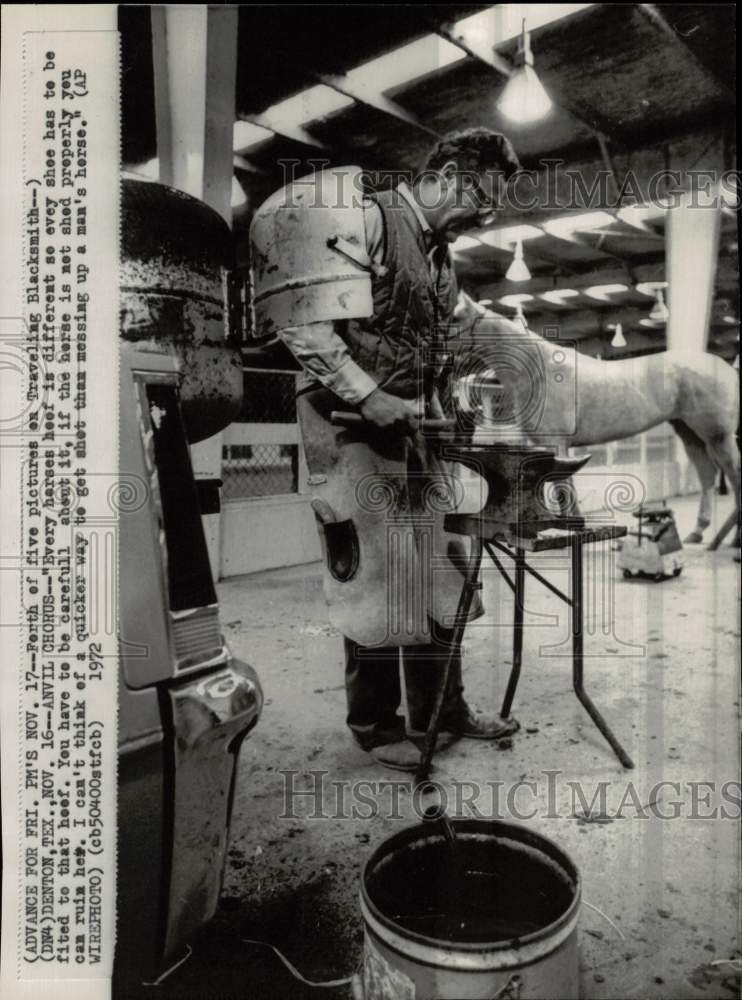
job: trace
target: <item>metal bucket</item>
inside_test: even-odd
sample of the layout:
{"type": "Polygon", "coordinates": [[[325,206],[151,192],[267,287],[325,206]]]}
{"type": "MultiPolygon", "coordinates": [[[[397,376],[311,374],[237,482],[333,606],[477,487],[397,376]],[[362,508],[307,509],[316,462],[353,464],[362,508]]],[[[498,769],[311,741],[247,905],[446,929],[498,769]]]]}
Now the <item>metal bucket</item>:
{"type": "Polygon", "coordinates": [[[555,998],[570,1000],[579,996],[577,929],[582,887],[576,865],[555,843],[523,827],[494,820],[452,820],[456,836],[455,859],[441,831],[427,823],[409,828],[387,839],[368,860],[362,875],[361,906],[365,927],[363,980],[366,1000],[488,1000],[511,998],[555,998]]]}

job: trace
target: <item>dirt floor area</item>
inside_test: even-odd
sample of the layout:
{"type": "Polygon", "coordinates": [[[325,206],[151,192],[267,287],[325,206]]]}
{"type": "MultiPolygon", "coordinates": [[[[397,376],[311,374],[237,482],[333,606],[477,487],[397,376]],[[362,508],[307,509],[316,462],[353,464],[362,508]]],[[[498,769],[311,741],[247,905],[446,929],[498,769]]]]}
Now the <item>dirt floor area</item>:
{"type": "MultiPolygon", "coordinates": [[[[725,959],[740,958],[739,799],[739,780],[739,567],[727,545],[714,554],[696,545],[685,549],[683,574],[662,583],[623,579],[610,546],[587,558],[586,687],[635,762],[634,771],[624,770],[571,691],[567,612],[555,597],[532,581],[528,586],[523,675],[512,712],[523,727],[506,750],[486,742],[462,741],[437,757],[434,777],[448,793],[450,814],[498,816],[513,818],[556,840],[582,871],[583,901],[579,929],[582,998],[723,998],[740,994],[725,959]],[[604,781],[605,800],[591,801],[604,781]]],[[[342,980],[360,967],[364,932],[357,899],[363,862],[383,839],[417,818],[408,776],[383,769],[353,744],[346,729],[341,637],[327,624],[319,563],[226,580],[219,585],[222,622],[233,652],[257,668],[267,697],[261,721],[242,749],[224,893],[217,917],[196,939],[192,956],[149,996],[213,1000],[327,997],[349,998],[349,988],[315,989],[302,985],[268,947],[246,942],[249,938],[277,946],[302,975],[311,981],[342,980]],[[372,797],[360,781],[385,782],[372,797]],[[314,788],[316,797],[288,794],[314,788]]],[[[511,592],[492,569],[483,577],[487,616],[467,630],[464,678],[468,697],[483,706],[499,708],[511,660],[511,592]]],[[[558,586],[567,586],[565,557],[535,556],[534,565],[558,586]]],[[[696,498],[673,500],[681,537],[693,526],[696,498]]],[[[725,518],[732,501],[727,496],[716,500],[715,525],[725,518]]]]}

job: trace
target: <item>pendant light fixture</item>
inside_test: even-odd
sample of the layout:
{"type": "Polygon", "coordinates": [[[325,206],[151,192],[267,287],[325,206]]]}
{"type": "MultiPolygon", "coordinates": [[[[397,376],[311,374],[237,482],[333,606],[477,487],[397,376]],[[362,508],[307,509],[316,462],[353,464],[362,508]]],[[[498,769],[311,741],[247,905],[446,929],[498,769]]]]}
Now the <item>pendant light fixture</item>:
{"type": "Polygon", "coordinates": [[[530,35],[526,28],[525,18],[522,23],[522,29],[515,58],[513,71],[496,103],[496,109],[511,121],[521,124],[526,124],[537,121],[545,116],[551,110],[552,102],[535,71],[533,54],[530,45],[530,35]]]}
{"type": "Polygon", "coordinates": [[[517,240],[515,244],[513,258],[505,276],[506,280],[514,282],[530,281],[531,274],[524,260],[522,240],[517,240]]]}
{"type": "Polygon", "coordinates": [[[663,290],[658,288],[655,293],[655,303],[649,314],[649,319],[658,322],[665,322],[669,316],[669,311],[665,303],[663,290]]]}
{"type": "Polygon", "coordinates": [[[628,345],[623,333],[622,325],[620,322],[615,325],[615,332],[611,342],[611,347],[616,348],[622,348],[628,345]]]}

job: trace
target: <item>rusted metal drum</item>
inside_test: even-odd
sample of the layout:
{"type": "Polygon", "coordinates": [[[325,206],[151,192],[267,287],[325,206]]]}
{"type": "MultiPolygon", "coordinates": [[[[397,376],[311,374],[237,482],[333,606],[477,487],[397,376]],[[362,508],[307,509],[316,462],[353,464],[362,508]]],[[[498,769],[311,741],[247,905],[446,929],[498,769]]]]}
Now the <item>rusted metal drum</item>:
{"type": "Polygon", "coordinates": [[[176,356],[181,374],[180,396],[188,438],[192,443],[207,438],[227,426],[239,413],[243,391],[242,361],[238,350],[227,343],[229,328],[228,275],[233,263],[232,233],[222,218],[206,204],[168,186],[128,176],[122,180],[120,291],[120,333],[124,344],[136,345],[137,350],[176,356]]]}
{"type": "Polygon", "coordinates": [[[384,841],[367,862],[362,876],[361,906],[365,927],[363,980],[366,1000],[486,1000],[512,998],[525,1000],[576,999],[579,995],[577,929],[581,900],[581,884],[578,870],[567,854],[552,841],[524,827],[495,820],[452,820],[457,842],[453,849],[441,831],[427,823],[409,828],[384,841]]]}

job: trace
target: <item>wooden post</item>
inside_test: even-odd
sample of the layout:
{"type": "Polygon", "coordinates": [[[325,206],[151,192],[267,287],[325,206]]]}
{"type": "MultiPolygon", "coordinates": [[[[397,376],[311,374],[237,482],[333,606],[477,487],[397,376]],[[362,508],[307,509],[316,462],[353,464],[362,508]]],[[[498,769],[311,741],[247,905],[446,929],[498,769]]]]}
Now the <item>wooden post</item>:
{"type": "Polygon", "coordinates": [[[720,192],[717,185],[710,185],[708,191],[699,190],[683,193],[678,206],[667,210],[666,244],[669,317],[667,323],[667,349],[705,350],[708,342],[709,324],[714,292],[721,214],[720,192]]]}
{"type": "MultiPolygon", "coordinates": [[[[231,198],[233,172],[233,128],[235,117],[238,11],[235,5],[176,5],[157,5],[151,7],[158,154],[161,181],[203,200],[232,225],[231,198]]],[[[200,479],[221,477],[222,434],[192,446],[193,473],[200,479]]],[[[212,570],[216,580],[220,574],[220,514],[203,517],[212,570]]]]}

